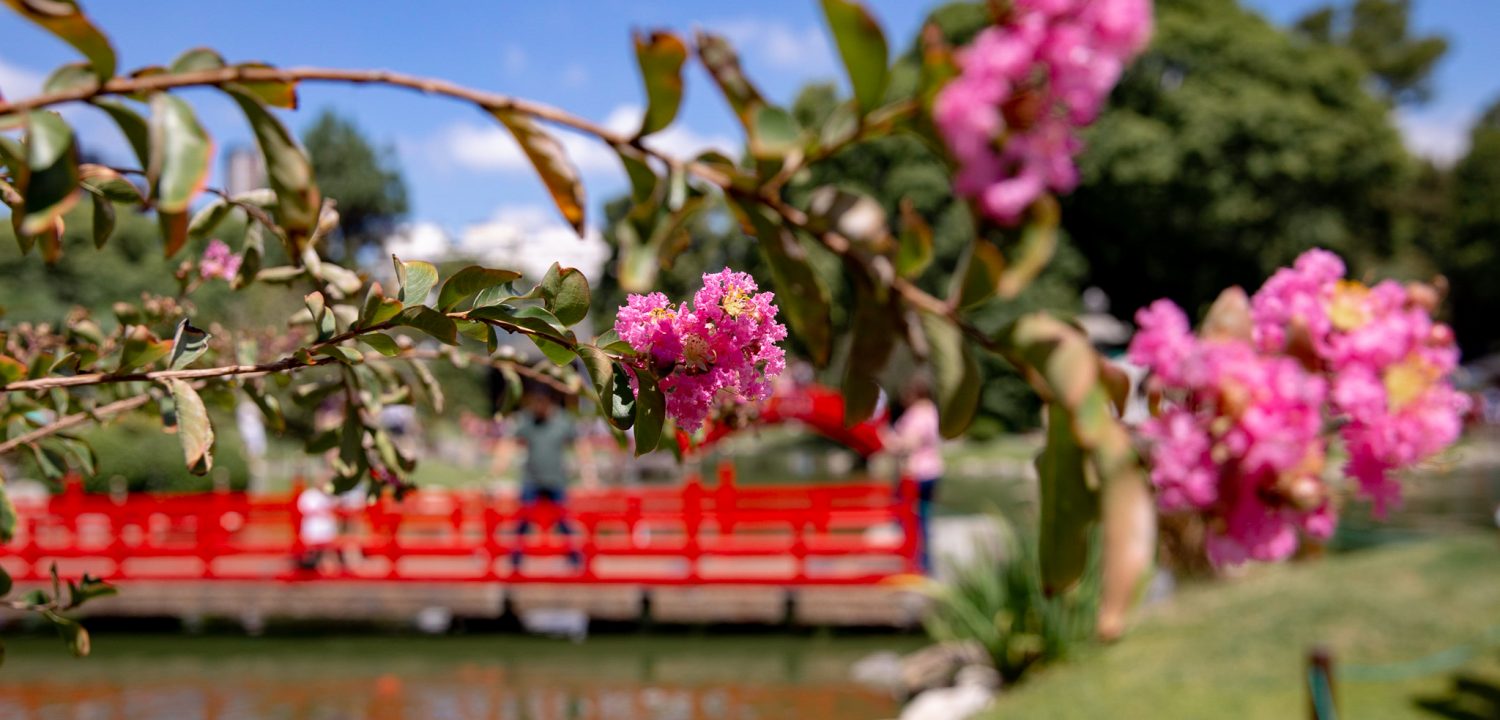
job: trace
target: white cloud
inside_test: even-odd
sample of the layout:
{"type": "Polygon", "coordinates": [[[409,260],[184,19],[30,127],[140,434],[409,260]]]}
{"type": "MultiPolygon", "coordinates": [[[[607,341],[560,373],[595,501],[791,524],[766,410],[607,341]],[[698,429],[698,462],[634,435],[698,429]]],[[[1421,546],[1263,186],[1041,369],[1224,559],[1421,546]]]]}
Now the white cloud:
{"type": "MultiPolygon", "coordinates": [[[[384,255],[394,255],[401,258],[429,260],[448,257],[454,248],[454,244],[446,231],[434,222],[416,222],[400,227],[384,241],[385,249],[384,255]]],[[[380,265],[383,269],[385,264],[380,265]]]]}
{"type": "Polygon", "coordinates": [[[744,55],[761,59],[776,68],[801,71],[805,74],[825,73],[836,69],[833,53],[826,35],[817,26],[794,27],[782,21],[751,17],[707,23],[709,29],[722,34],[744,55]]]}
{"type": "Polygon", "coordinates": [[[1474,119],[1465,115],[1423,116],[1401,111],[1396,120],[1407,148],[1414,153],[1428,159],[1441,166],[1451,166],[1468,151],[1469,132],[1474,119]]]}
{"type": "Polygon", "coordinates": [[[501,207],[486,221],[464,227],[452,254],[473,259],[486,265],[517,270],[532,279],[540,278],[552,263],[557,262],[566,267],[576,267],[588,277],[598,277],[610,255],[610,248],[597,230],[588,229],[582,239],[562,221],[554,207],[526,205],[501,207]]]}
{"type": "Polygon", "coordinates": [[[575,62],[569,65],[564,71],[561,80],[563,86],[576,89],[581,88],[588,84],[589,78],[589,73],[587,69],[583,64],[575,62]]]}
{"type": "Polygon", "coordinates": [[[526,70],[528,62],[527,54],[521,46],[512,44],[506,47],[502,58],[502,67],[507,75],[513,77],[519,76],[526,70]]]}
{"type": "Polygon", "coordinates": [[[537,205],[500,206],[487,220],[465,226],[454,236],[435,223],[423,221],[406,224],[385,240],[385,253],[406,259],[419,259],[431,261],[468,260],[488,266],[517,270],[532,279],[539,279],[554,261],[583,271],[587,277],[597,277],[610,257],[610,248],[597,230],[589,229],[582,239],[563,221],[554,207],[537,205]]]}
{"type": "Polygon", "coordinates": [[[38,94],[45,79],[42,74],[22,67],[11,64],[0,57],[0,92],[8,99],[14,100],[33,95],[38,94]]]}
{"type": "MultiPolygon", "coordinates": [[[[477,124],[464,122],[450,126],[437,138],[439,156],[463,168],[481,171],[532,172],[531,165],[509,132],[497,124],[477,124]]],[[[647,138],[646,145],[677,156],[691,156],[708,149],[715,149],[732,156],[737,154],[741,142],[725,136],[701,134],[679,123],[647,138]]],[[[606,145],[593,139],[567,130],[552,129],[581,174],[594,175],[605,173],[622,174],[618,158],[606,145]]],[[[639,127],[642,109],[635,105],[620,105],[610,112],[601,124],[608,129],[629,134],[639,127]]]]}

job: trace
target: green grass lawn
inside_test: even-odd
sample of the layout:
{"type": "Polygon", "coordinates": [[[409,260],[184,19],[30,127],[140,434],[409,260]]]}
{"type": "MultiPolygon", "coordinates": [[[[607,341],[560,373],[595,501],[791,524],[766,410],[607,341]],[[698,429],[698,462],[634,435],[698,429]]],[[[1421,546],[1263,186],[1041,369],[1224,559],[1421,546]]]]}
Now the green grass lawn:
{"type": "MultiPolygon", "coordinates": [[[[1256,569],[1243,578],[1185,588],[1171,601],[1147,610],[1126,639],[1035,675],[1002,696],[990,718],[1307,718],[1304,655],[1314,643],[1330,647],[1339,666],[1379,666],[1424,658],[1483,637],[1500,625],[1500,541],[1492,534],[1441,539],[1329,557],[1325,561],[1256,569]]],[[[1451,670],[1386,682],[1340,680],[1338,694],[1343,718],[1436,718],[1415,705],[1416,699],[1447,695],[1455,673],[1451,670]]],[[[1479,675],[1492,688],[1500,688],[1500,646],[1482,650],[1462,671],[1479,675]]]]}

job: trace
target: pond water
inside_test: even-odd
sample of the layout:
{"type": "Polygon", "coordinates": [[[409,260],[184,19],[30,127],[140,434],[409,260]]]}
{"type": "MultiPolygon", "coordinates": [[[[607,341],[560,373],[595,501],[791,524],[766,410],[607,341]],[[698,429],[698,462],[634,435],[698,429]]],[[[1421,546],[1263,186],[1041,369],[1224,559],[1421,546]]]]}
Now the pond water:
{"type": "Polygon", "coordinates": [[[909,636],[834,638],[781,636],[597,636],[579,644],[512,635],[272,637],[98,635],[92,658],[72,660],[57,639],[39,636],[7,637],[6,665],[0,671],[0,717],[9,720],[251,720],[489,720],[777,720],[786,719],[863,720],[896,716],[899,706],[892,698],[851,682],[850,665],[872,651],[913,649],[921,641],[909,636]]]}

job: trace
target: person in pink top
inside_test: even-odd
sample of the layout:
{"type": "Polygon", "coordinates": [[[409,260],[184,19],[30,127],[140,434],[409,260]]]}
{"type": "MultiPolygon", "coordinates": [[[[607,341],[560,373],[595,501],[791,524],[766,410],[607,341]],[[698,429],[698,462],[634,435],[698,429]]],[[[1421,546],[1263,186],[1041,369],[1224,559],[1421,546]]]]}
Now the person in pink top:
{"type": "Polygon", "coordinates": [[[930,386],[925,377],[918,375],[912,377],[903,390],[901,400],[904,410],[891,428],[882,433],[882,440],[887,450],[901,457],[903,475],[913,478],[917,486],[918,557],[920,568],[925,572],[931,572],[929,524],[932,504],[938,483],[944,470],[941,452],[942,439],[939,428],[939,412],[932,398],[930,386]]]}

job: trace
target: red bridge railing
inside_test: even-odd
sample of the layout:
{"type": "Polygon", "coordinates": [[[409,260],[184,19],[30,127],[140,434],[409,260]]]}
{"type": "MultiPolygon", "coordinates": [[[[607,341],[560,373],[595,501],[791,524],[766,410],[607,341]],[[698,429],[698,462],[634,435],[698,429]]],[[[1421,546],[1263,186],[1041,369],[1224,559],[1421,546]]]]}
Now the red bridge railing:
{"type": "Polygon", "coordinates": [[[111,580],[273,580],[295,582],[356,580],[622,583],[646,585],[748,584],[797,585],[874,584],[896,574],[915,571],[917,536],[913,484],[866,483],[741,487],[735,483],[732,465],[722,465],[716,483],[708,487],[695,476],[680,487],[570,491],[565,508],[544,503],[523,510],[516,496],[430,490],[415,492],[399,503],[388,497],[366,506],[337,510],[338,534],[321,566],[308,570],[296,561],[305,554],[295,493],[257,497],[232,492],[114,497],[83,493],[76,481],[50,499],[16,502],[19,519],[15,541],[0,547],[0,562],[17,580],[47,579],[53,562],[66,577],[86,572],[111,580]],[[533,526],[523,537],[515,530],[524,519],[533,526]]]}

